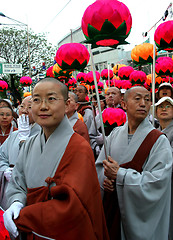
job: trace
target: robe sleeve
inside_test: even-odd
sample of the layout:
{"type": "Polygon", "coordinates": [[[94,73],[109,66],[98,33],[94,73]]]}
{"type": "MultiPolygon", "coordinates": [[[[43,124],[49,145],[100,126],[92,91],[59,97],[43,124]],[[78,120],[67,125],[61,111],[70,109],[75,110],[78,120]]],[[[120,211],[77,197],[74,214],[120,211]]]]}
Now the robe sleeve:
{"type": "Polygon", "coordinates": [[[170,200],[171,188],[172,157],[171,149],[168,141],[165,136],[161,135],[153,146],[148,159],[144,166],[142,174],[136,171],[137,170],[120,168],[118,171],[116,183],[117,191],[121,214],[123,225],[125,230],[125,234],[128,239],[146,239],[144,236],[147,234],[147,239],[162,239],[166,239],[169,223],[170,200]],[[160,237],[153,238],[153,232],[160,234],[160,237]],[[158,223],[163,219],[163,225],[158,223]],[[141,228],[141,231],[137,230],[141,228]]]}

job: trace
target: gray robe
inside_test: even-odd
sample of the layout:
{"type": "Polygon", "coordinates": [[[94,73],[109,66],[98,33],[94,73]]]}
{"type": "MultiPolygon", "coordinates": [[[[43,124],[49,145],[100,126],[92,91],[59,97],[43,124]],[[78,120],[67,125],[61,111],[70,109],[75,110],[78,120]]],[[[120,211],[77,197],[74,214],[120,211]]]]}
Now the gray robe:
{"type": "MultiPolygon", "coordinates": [[[[19,145],[20,141],[18,137],[18,130],[17,130],[10,135],[0,147],[0,206],[5,210],[8,208],[6,196],[6,191],[8,183],[4,175],[4,171],[11,165],[15,165],[18,157],[19,151],[19,145]]],[[[40,131],[41,131],[41,127],[37,124],[36,123],[32,125],[30,133],[30,136],[34,136],[35,135],[40,131]]]]}
{"type": "Polygon", "coordinates": [[[69,141],[71,137],[74,132],[66,116],[64,118],[56,129],[51,135],[45,143],[45,137],[43,131],[37,135],[30,138],[29,141],[25,142],[22,147],[19,154],[18,159],[15,166],[13,170],[12,179],[9,184],[7,189],[8,193],[7,194],[10,206],[14,201],[19,201],[25,205],[26,203],[27,188],[34,188],[42,186],[47,186],[45,180],[48,176],[53,177],[67,146],[69,141]]]}
{"type": "MultiPolygon", "coordinates": [[[[171,148],[168,139],[163,135],[161,135],[153,146],[147,159],[143,167],[143,172],[140,173],[132,169],[119,168],[116,181],[116,187],[118,198],[121,215],[122,225],[122,240],[164,240],[168,239],[169,218],[170,210],[171,188],[172,156],[171,148]]],[[[153,128],[152,124],[149,121],[147,117],[139,126],[135,132],[129,144],[128,141],[128,121],[124,126],[115,128],[108,138],[108,155],[109,155],[120,164],[128,162],[132,160],[137,150],[146,136],[153,128]]],[[[105,157],[103,148],[96,162],[96,167],[98,175],[102,193],[103,194],[104,169],[102,163],[105,157]]]]}

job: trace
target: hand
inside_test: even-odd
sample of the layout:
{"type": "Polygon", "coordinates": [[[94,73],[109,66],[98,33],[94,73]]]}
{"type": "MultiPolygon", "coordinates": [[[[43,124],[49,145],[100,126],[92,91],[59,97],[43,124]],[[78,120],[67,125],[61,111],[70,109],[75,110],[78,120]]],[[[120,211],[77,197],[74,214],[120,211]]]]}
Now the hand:
{"type": "Polygon", "coordinates": [[[16,219],[19,215],[20,211],[23,207],[23,204],[19,202],[14,202],[5,212],[3,215],[5,228],[16,238],[19,234],[19,233],[15,224],[13,220],[14,219],[16,219]]]}
{"type": "Polygon", "coordinates": [[[103,136],[98,130],[97,133],[98,135],[96,137],[96,141],[98,145],[103,145],[103,136]]]}
{"type": "Polygon", "coordinates": [[[95,150],[97,157],[99,155],[101,150],[99,146],[97,146],[96,145],[95,150]]]}
{"type": "Polygon", "coordinates": [[[108,192],[113,192],[115,189],[114,180],[110,180],[107,178],[105,178],[104,182],[103,186],[104,184],[104,190],[108,192]]]}
{"type": "Polygon", "coordinates": [[[117,174],[119,167],[118,163],[109,156],[108,157],[108,162],[107,160],[103,160],[104,171],[104,175],[109,179],[112,180],[116,179],[117,175],[117,174]]]}
{"type": "Polygon", "coordinates": [[[8,167],[4,172],[4,175],[8,182],[10,181],[12,174],[13,167],[12,169],[12,167],[8,167]]]}
{"type": "Polygon", "coordinates": [[[29,119],[28,115],[23,114],[17,119],[18,125],[18,136],[20,141],[24,140],[22,141],[24,141],[28,138],[30,134],[30,130],[29,119]]]}

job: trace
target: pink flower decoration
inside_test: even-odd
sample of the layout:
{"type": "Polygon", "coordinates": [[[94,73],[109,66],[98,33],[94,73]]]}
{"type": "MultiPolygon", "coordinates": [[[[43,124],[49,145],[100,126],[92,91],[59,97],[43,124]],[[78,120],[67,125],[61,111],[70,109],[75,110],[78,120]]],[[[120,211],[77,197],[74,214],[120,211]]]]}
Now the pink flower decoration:
{"type": "MultiPolygon", "coordinates": [[[[85,82],[91,86],[92,85],[94,85],[94,79],[93,72],[91,71],[87,73],[85,77],[85,82]]],[[[96,77],[97,82],[99,82],[100,77],[100,73],[97,71],[95,71],[96,77]]]]}
{"type": "Polygon", "coordinates": [[[122,80],[121,83],[121,88],[124,89],[130,89],[132,87],[132,83],[128,80],[122,80]]]}
{"type": "Polygon", "coordinates": [[[8,89],[8,85],[5,81],[1,80],[0,81],[0,89],[3,90],[7,90],[8,89]]]}
{"type": "Polygon", "coordinates": [[[124,80],[128,80],[130,75],[134,70],[131,66],[124,66],[126,67],[121,67],[118,72],[118,75],[120,79],[124,80]]]}
{"type": "Polygon", "coordinates": [[[20,78],[20,82],[23,86],[27,86],[32,84],[32,79],[28,76],[24,76],[20,78]]]}
{"type": "Polygon", "coordinates": [[[53,66],[51,66],[47,69],[46,74],[46,76],[50,77],[54,77],[53,70],[53,66]]]}
{"type": "Polygon", "coordinates": [[[144,73],[146,72],[140,71],[135,70],[130,74],[129,79],[134,87],[134,85],[143,85],[145,82],[147,78],[146,74],[144,73]]]}
{"type": "Polygon", "coordinates": [[[173,77],[172,77],[167,76],[163,78],[163,82],[171,82],[169,83],[173,84],[173,77]]]}
{"type": "Polygon", "coordinates": [[[89,61],[90,55],[86,47],[83,45],[79,43],[66,43],[68,44],[64,44],[57,50],[56,57],[56,61],[62,70],[82,70],[85,68],[89,61]]]}
{"type": "Polygon", "coordinates": [[[157,28],[154,35],[154,40],[158,48],[158,50],[162,50],[172,51],[173,49],[173,21],[171,20],[169,21],[167,21],[160,24],[157,28]]]}
{"type": "MultiPolygon", "coordinates": [[[[101,72],[101,76],[103,80],[107,80],[108,78],[108,69],[103,69],[101,72]]],[[[109,78],[112,79],[113,77],[113,71],[111,70],[109,70],[109,78]]]]}
{"type": "Polygon", "coordinates": [[[157,59],[155,66],[155,70],[157,75],[160,76],[172,76],[173,74],[173,62],[172,58],[168,57],[161,57],[157,59]]]}
{"type": "Polygon", "coordinates": [[[74,86],[75,87],[77,83],[76,79],[75,78],[71,78],[70,80],[69,78],[68,85],[69,86],[74,86]]]}
{"type": "Polygon", "coordinates": [[[78,73],[76,77],[77,81],[82,82],[86,81],[85,80],[86,73],[81,72],[79,73],[78,73]]]}
{"type": "Polygon", "coordinates": [[[103,123],[105,124],[108,123],[110,125],[117,124],[115,125],[119,126],[123,125],[126,121],[126,116],[125,112],[121,109],[117,108],[107,108],[103,111],[102,115],[103,119],[103,123]]]}

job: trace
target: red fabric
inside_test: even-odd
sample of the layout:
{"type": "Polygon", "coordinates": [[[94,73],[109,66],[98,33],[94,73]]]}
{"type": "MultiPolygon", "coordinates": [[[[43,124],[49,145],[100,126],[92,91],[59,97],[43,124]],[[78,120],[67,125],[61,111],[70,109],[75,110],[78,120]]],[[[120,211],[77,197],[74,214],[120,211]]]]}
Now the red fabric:
{"type": "Polygon", "coordinates": [[[10,238],[9,234],[4,225],[3,214],[4,213],[0,208],[0,240],[10,240],[10,238]]]}
{"type": "Polygon", "coordinates": [[[27,240],[36,239],[42,239],[32,235],[31,231],[35,232],[48,237],[59,240],[80,240],[78,239],[87,240],[107,240],[109,239],[106,226],[100,192],[100,188],[95,167],[95,162],[92,150],[86,140],[75,132],[69,142],[69,143],[53,178],[47,178],[46,181],[50,184],[55,181],[56,186],[52,187],[49,193],[49,187],[42,187],[28,190],[27,203],[29,205],[21,210],[19,218],[15,222],[18,228],[22,231],[29,232],[27,240]]]}
{"type": "Polygon", "coordinates": [[[73,130],[77,133],[83,137],[90,143],[90,140],[87,127],[86,124],[79,119],[78,119],[73,127],[73,130]]]}
{"type": "MultiPolygon", "coordinates": [[[[10,126],[5,132],[5,134],[3,137],[1,127],[0,130],[0,142],[1,146],[3,143],[8,137],[9,136],[12,125],[11,123],[10,126]]],[[[13,127],[13,131],[19,130],[17,128],[13,127]]]]}
{"type": "Polygon", "coordinates": [[[92,107],[88,105],[80,105],[77,111],[79,113],[80,113],[83,117],[85,113],[85,109],[91,109],[92,111],[92,107]]]}

